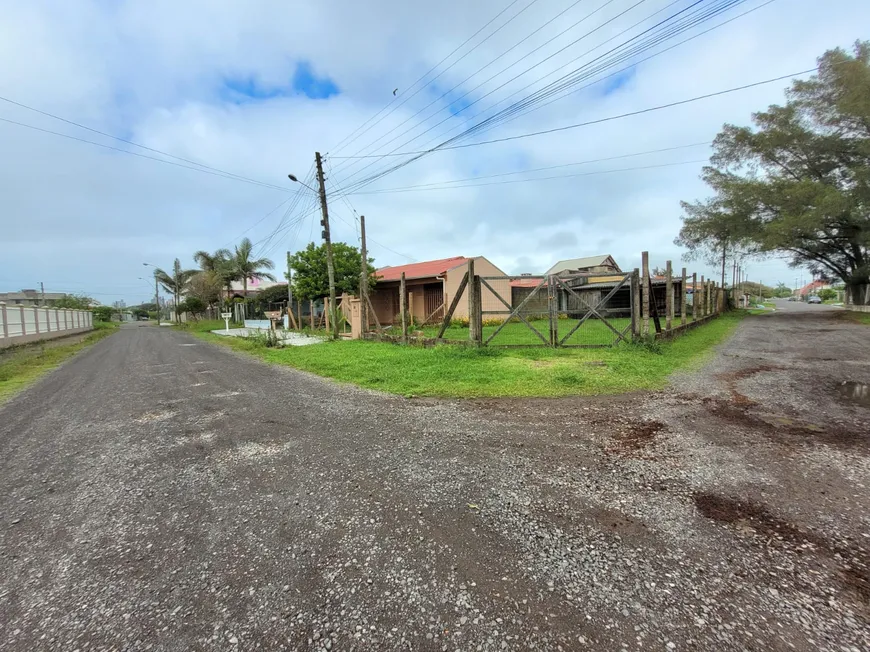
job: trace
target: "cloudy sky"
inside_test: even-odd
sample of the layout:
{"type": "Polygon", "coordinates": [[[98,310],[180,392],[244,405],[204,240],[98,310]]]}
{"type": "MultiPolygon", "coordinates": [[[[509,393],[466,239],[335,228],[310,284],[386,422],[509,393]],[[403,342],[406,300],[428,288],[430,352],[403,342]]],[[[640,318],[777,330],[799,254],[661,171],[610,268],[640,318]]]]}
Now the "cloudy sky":
{"type": "MultiPolygon", "coordinates": [[[[680,228],[680,202],[707,194],[697,175],[723,122],[748,123],[751,112],[783,99],[783,81],[661,110],[536,136],[516,137],[635,111],[809,69],[824,50],[868,37],[870,5],[862,0],[516,0],[401,2],[396,0],[232,1],[0,0],[0,144],[1,291],[37,287],[42,280],[50,291],[84,292],[103,302],[147,300],[153,287],[143,261],[170,268],[176,256],[191,268],[193,251],[230,246],[246,235],[280,267],[286,254],[319,237],[314,195],[286,179],[289,172],[309,181],[315,150],[325,155],[334,239],[357,244],[356,214],[365,214],[371,252],[380,266],[458,255],[485,255],[508,273],[541,272],[558,259],[610,252],[626,270],[639,265],[640,250],[649,250],[652,264],[683,266],[673,240],[680,228]],[[427,150],[480,124],[452,144],[469,146],[435,151],[379,178],[378,174],[412,158],[395,154],[427,150]]],[[[747,263],[751,278],[792,285],[801,272],[771,259],[747,263]]],[[[689,271],[711,274],[703,264],[692,264],[689,271]]]]}

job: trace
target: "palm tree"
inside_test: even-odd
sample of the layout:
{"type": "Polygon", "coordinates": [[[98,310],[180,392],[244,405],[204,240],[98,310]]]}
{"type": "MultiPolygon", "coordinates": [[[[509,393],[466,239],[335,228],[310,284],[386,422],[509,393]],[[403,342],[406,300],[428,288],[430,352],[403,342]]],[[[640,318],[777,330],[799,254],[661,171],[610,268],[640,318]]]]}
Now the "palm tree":
{"type": "Polygon", "coordinates": [[[270,270],[274,269],[274,263],[268,258],[251,259],[253,246],[249,238],[244,238],[239,245],[235,247],[235,250],[230,261],[230,266],[236,278],[241,280],[243,284],[243,294],[247,299],[247,285],[249,279],[263,280],[264,279],[275,281],[275,276],[267,272],[262,271],[263,269],[270,270]]]}
{"type": "Polygon", "coordinates": [[[178,311],[179,300],[185,289],[189,280],[198,271],[194,270],[184,270],[181,265],[180,260],[176,258],[174,262],[173,271],[171,275],[159,268],[155,269],[154,276],[167,292],[173,295],[175,302],[176,322],[179,318],[178,311]]]}
{"type": "Polygon", "coordinates": [[[203,273],[211,273],[219,277],[227,293],[226,298],[228,302],[232,292],[232,281],[238,280],[232,268],[231,262],[233,254],[229,249],[221,248],[212,253],[202,250],[196,252],[193,256],[203,273]]]}

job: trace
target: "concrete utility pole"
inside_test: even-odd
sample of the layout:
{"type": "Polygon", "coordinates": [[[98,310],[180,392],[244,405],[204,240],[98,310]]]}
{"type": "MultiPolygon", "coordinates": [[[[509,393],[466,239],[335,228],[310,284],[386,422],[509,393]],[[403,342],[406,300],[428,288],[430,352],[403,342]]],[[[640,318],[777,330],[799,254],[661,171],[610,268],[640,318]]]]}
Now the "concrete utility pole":
{"type": "Polygon", "coordinates": [[[365,222],[365,216],[360,214],[361,259],[360,294],[360,310],[363,333],[366,333],[368,328],[368,314],[367,310],[368,294],[368,282],[369,278],[367,256],[367,252],[365,222]]]}
{"type": "Polygon", "coordinates": [[[293,315],[292,294],[292,274],[290,261],[291,253],[288,251],[286,252],[287,262],[288,297],[288,329],[294,321],[293,315]]]}
{"type": "Polygon", "coordinates": [[[159,294],[159,290],[158,281],[156,275],[154,276],[155,284],[155,301],[157,317],[157,325],[160,326],[160,311],[159,294]]]}
{"type": "Polygon", "coordinates": [[[325,242],[327,259],[327,265],[330,301],[329,302],[329,308],[333,313],[331,321],[331,326],[333,337],[338,340],[338,327],[336,299],[335,274],[329,222],[325,183],[322,165],[321,153],[315,151],[315,157],[322,214],[322,218],[321,223],[323,227],[322,235],[325,242]]]}
{"type": "Polygon", "coordinates": [[[44,308],[46,304],[45,300],[45,296],[44,283],[40,281],[41,293],[41,304],[44,308]]]}

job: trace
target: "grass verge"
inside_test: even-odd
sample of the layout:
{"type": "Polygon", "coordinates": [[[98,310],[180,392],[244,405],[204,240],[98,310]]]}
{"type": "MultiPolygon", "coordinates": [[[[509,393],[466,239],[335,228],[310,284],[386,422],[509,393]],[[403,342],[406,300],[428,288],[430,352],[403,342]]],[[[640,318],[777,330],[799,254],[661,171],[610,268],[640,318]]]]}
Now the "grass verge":
{"type": "Polygon", "coordinates": [[[35,382],[44,375],[58,366],[76,353],[117,330],[118,324],[114,323],[96,322],[94,331],[81,340],[67,344],[60,340],[50,340],[11,348],[0,352],[0,405],[13,396],[35,382]]]}
{"type": "Polygon", "coordinates": [[[713,347],[733,332],[742,317],[738,314],[727,314],[672,341],[647,345],[624,344],[608,349],[494,348],[475,348],[447,345],[430,348],[364,341],[341,341],[301,347],[269,348],[242,338],[222,337],[208,332],[208,324],[202,323],[187,329],[203,339],[251,354],[264,361],[279,364],[368,388],[409,396],[453,397],[462,398],[509,396],[518,397],[553,397],[575,395],[611,394],[663,388],[672,373],[700,363],[713,347]]]}
{"type": "Polygon", "coordinates": [[[870,313],[847,310],[848,309],[842,311],[838,314],[843,316],[840,318],[850,321],[866,325],[870,325],[870,313]]]}

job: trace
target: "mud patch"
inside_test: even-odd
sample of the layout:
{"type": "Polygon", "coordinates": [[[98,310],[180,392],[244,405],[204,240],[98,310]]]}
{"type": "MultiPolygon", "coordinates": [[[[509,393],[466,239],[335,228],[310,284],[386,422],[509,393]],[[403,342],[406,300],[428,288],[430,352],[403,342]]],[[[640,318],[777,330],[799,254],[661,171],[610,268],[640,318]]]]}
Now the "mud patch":
{"type": "Polygon", "coordinates": [[[720,374],[717,376],[725,383],[728,390],[734,403],[745,406],[756,405],[755,401],[738,391],[737,386],[739,382],[757,374],[781,370],[783,368],[773,365],[763,364],[765,365],[758,365],[720,374]]]}
{"type": "Polygon", "coordinates": [[[666,429],[666,425],[658,421],[644,421],[631,424],[627,431],[615,435],[613,444],[608,451],[628,453],[639,451],[645,448],[653,442],[658,434],[666,429]]]}
{"type": "Polygon", "coordinates": [[[866,603],[870,602],[870,553],[855,545],[836,545],[817,533],[800,528],[771,514],[765,506],[749,501],[745,501],[707,492],[698,492],[693,495],[694,505],[702,515],[712,520],[730,525],[743,535],[759,535],[769,542],[775,541],[803,549],[808,543],[815,547],[815,551],[837,566],[836,575],[846,588],[853,592],[860,601],[866,603]]]}

